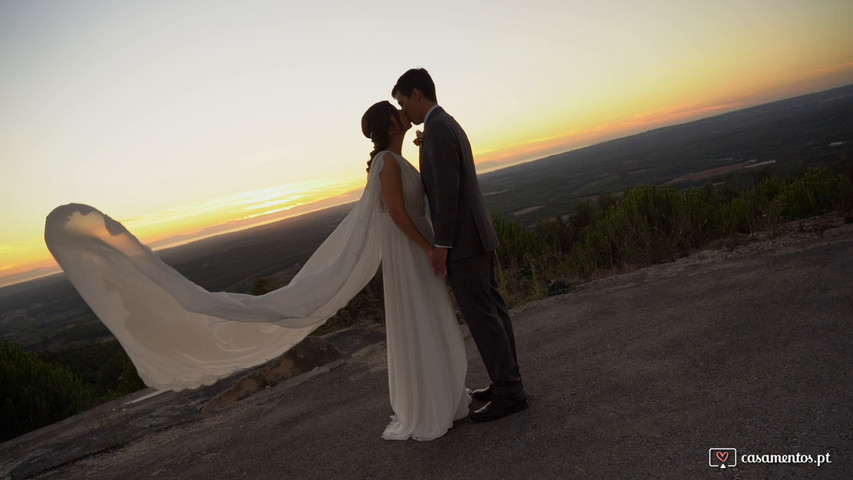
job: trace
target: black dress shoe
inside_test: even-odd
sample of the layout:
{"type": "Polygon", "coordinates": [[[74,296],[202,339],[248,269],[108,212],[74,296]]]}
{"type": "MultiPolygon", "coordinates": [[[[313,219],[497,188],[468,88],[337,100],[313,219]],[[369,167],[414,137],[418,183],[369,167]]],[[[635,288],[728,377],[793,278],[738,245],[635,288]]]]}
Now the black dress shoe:
{"type": "Polygon", "coordinates": [[[481,408],[472,413],[470,417],[472,421],[476,423],[496,420],[517,412],[527,409],[529,405],[526,397],[517,400],[504,402],[503,400],[499,402],[491,401],[481,408]]]}
{"type": "Polygon", "coordinates": [[[471,391],[471,395],[473,399],[482,402],[487,402],[491,401],[492,395],[492,385],[488,386],[488,387],[476,390],[471,391]]]}

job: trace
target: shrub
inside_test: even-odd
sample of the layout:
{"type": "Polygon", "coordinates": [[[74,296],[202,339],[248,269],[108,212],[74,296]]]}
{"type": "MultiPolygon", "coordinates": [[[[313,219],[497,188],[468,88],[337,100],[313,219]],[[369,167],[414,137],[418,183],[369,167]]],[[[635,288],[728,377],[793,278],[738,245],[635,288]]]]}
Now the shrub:
{"type": "Polygon", "coordinates": [[[139,377],[134,366],[118,341],[113,340],[106,342],[90,342],[71,346],[62,350],[42,354],[43,361],[61,365],[67,368],[89,388],[92,395],[93,405],[132,393],[145,387],[144,383],[139,377]]]}
{"type": "Polygon", "coordinates": [[[782,222],[839,210],[846,213],[847,221],[853,221],[853,184],[846,174],[832,176],[823,168],[804,171],[800,176],[790,181],[768,176],[768,170],[754,176],[755,186],[737,191],[733,175],[718,187],[707,183],[703,188],[678,191],[673,187],[642,186],[627,190],[620,201],[606,194],[599,197],[596,203],[586,201],[577,204],[566,220],[540,221],[532,231],[502,216],[494,218],[501,245],[497,253],[501,289],[510,304],[541,296],[557,290],[549,287],[555,279],[573,276],[588,277],[598,270],[619,269],[627,266],[664,262],[686,255],[719,238],[731,238],[777,228],[782,222]]]}
{"type": "Polygon", "coordinates": [[[784,220],[791,220],[824,214],[837,208],[847,203],[850,195],[850,183],[849,178],[841,176],[830,176],[824,167],[807,171],[804,175],[785,186],[779,193],[777,199],[780,215],[784,220]]]}
{"type": "Polygon", "coordinates": [[[48,363],[41,360],[37,354],[24,350],[22,346],[2,340],[0,344],[0,396],[3,400],[0,406],[0,441],[5,441],[27,432],[58,421],[79,412],[87,406],[91,397],[85,385],[64,366],[48,363]]]}
{"type": "Polygon", "coordinates": [[[662,189],[651,186],[642,186],[627,191],[622,201],[605,211],[587,233],[583,243],[573,248],[573,257],[582,271],[591,268],[613,268],[635,263],[655,263],[673,259],[703,244],[714,233],[716,226],[714,210],[699,190],[692,189],[680,194],[673,187],[662,189]]]}

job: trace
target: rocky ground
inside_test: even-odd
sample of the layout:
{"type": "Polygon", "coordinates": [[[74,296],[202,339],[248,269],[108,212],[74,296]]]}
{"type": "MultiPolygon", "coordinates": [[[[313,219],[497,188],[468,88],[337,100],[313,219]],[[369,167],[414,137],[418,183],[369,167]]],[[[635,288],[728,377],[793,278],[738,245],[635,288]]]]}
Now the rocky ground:
{"type": "MultiPolygon", "coordinates": [[[[446,436],[431,442],[386,442],[379,437],[389,417],[383,335],[379,330],[355,329],[325,338],[338,352],[313,359],[306,349],[297,375],[265,388],[255,377],[255,395],[234,394],[250,383],[245,376],[192,392],[167,393],[130,404],[116,402],[0,445],[0,473],[7,478],[65,479],[342,478],[701,478],[721,475],[732,478],[853,478],[850,366],[853,362],[853,225],[834,218],[792,224],[762,239],[731,249],[722,244],[679,260],[580,284],[571,292],[513,309],[520,361],[531,402],[531,409],[486,425],[460,420],[446,436]],[[709,448],[737,448],[737,464],[723,471],[709,466],[709,448]],[[198,410],[216,397],[221,402],[204,414],[198,410]],[[751,460],[775,460],[786,463],[747,463],[751,460]]],[[[465,337],[469,348],[469,384],[476,389],[488,381],[470,338],[465,337]]]]}

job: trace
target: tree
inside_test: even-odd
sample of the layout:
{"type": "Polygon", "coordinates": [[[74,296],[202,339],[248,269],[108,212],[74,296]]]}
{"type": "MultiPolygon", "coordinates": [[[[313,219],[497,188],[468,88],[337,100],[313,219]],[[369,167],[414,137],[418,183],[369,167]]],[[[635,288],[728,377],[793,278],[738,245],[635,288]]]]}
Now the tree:
{"type": "Polygon", "coordinates": [[[0,406],[0,441],[5,441],[27,432],[58,421],[74,414],[84,409],[88,402],[90,394],[86,386],[65,367],[42,361],[37,354],[24,350],[22,346],[2,340],[0,344],[0,396],[3,400],[0,406]]]}

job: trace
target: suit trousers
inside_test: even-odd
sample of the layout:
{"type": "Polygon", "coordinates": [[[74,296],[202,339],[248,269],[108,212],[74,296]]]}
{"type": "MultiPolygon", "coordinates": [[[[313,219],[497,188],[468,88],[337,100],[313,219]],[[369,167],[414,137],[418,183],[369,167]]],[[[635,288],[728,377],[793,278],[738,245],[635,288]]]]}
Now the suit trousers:
{"type": "Polygon", "coordinates": [[[467,324],[490,377],[492,383],[493,397],[514,400],[525,395],[519,371],[513,329],[507,307],[500,293],[495,273],[495,264],[496,260],[494,252],[486,252],[481,254],[448,262],[448,282],[467,324]]]}

